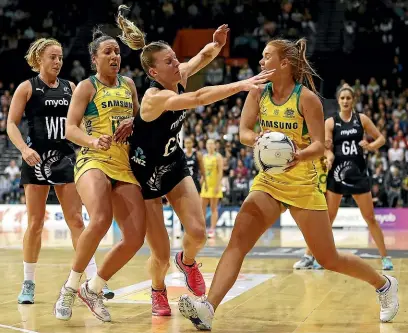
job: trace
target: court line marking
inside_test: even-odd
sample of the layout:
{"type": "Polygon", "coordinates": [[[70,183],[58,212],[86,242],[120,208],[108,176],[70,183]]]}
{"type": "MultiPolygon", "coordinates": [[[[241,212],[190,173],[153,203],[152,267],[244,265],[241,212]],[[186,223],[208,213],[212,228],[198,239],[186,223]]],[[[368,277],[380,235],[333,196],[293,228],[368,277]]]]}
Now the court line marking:
{"type": "MultiPolygon", "coordinates": [[[[221,304],[223,304],[241,295],[247,291],[254,288],[272,278],[277,276],[274,274],[240,274],[251,280],[245,281],[238,280],[224,298],[221,304]]],[[[151,304],[151,301],[143,300],[136,300],[122,299],[127,296],[137,292],[140,292],[144,290],[150,290],[151,286],[151,280],[147,280],[142,282],[114,290],[115,298],[106,302],[108,303],[129,304],[151,304]]],[[[176,272],[167,275],[165,279],[165,284],[170,287],[183,286],[184,288],[185,284],[184,276],[182,273],[176,272]]],[[[204,277],[212,280],[214,274],[204,273],[204,277]]],[[[179,301],[170,301],[168,304],[177,305],[179,301]]]]}
{"type": "Polygon", "coordinates": [[[15,327],[7,325],[4,325],[0,324],[0,328],[2,328],[14,330],[26,333],[38,333],[40,332],[24,329],[15,327]]]}

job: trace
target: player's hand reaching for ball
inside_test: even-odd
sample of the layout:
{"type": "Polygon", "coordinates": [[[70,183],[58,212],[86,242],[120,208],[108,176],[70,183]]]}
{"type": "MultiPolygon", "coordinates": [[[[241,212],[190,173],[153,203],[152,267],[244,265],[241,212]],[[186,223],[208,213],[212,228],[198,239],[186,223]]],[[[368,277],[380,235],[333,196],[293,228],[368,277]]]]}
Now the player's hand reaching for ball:
{"type": "Polygon", "coordinates": [[[262,131],[256,136],[254,146],[258,141],[264,134],[272,132],[269,130],[265,130],[267,131],[262,131]]]}
{"type": "Polygon", "coordinates": [[[218,29],[214,32],[213,37],[213,41],[218,47],[222,47],[225,45],[227,38],[228,33],[230,30],[227,24],[223,24],[222,26],[218,27],[218,29]]]}
{"type": "Polygon", "coordinates": [[[292,161],[289,162],[284,170],[284,172],[286,172],[294,168],[302,159],[300,152],[301,152],[296,145],[294,141],[292,141],[295,148],[295,152],[293,153],[293,157],[292,161]]]}
{"type": "Polygon", "coordinates": [[[270,80],[271,75],[276,71],[274,70],[265,70],[263,71],[257,75],[245,80],[239,82],[242,91],[249,91],[253,89],[257,89],[259,85],[265,83],[270,80]]]}
{"type": "Polygon", "coordinates": [[[22,153],[22,157],[27,164],[32,167],[41,162],[41,158],[38,153],[34,150],[28,147],[26,147],[20,152],[22,153]]]}
{"type": "Polygon", "coordinates": [[[108,135],[102,135],[98,138],[93,140],[91,144],[93,149],[101,150],[105,151],[109,149],[112,143],[112,137],[108,135]]]}

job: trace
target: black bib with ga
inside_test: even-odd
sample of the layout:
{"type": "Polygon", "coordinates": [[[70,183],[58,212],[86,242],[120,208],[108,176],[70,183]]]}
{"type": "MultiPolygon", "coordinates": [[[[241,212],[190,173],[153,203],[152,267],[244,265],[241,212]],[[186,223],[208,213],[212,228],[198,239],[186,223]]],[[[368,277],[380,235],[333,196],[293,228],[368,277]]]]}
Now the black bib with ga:
{"type": "Polygon", "coordinates": [[[37,152],[42,161],[32,168],[23,160],[22,164],[21,185],[27,184],[52,185],[64,184],[74,182],[75,146],[65,138],[65,126],[68,110],[72,95],[72,90],[68,80],[58,79],[58,87],[54,88],[50,88],[41,80],[39,76],[30,79],[32,90],[32,94],[29,100],[26,104],[25,113],[28,123],[28,134],[26,142],[29,147],[37,152]]]}
{"type": "MultiPolygon", "coordinates": [[[[136,178],[141,185],[144,199],[152,199],[164,196],[174,188],[181,180],[191,175],[186,163],[185,154],[180,146],[180,142],[179,134],[182,128],[184,120],[186,116],[186,110],[178,111],[165,111],[156,119],[150,122],[145,121],[141,118],[140,111],[135,117],[134,122],[133,133],[130,139],[130,164],[133,172],[136,178]]],[[[159,83],[153,80],[149,86],[162,90],[166,89],[159,83]]],[[[180,83],[178,86],[179,94],[184,93],[184,88],[180,83]]]]}
{"type": "Polygon", "coordinates": [[[366,193],[371,191],[371,186],[367,171],[367,166],[365,161],[363,148],[358,144],[364,139],[364,129],[358,114],[354,112],[349,122],[344,122],[338,113],[333,118],[334,122],[333,135],[333,151],[335,158],[331,169],[328,174],[327,189],[338,194],[349,195],[366,193]]]}

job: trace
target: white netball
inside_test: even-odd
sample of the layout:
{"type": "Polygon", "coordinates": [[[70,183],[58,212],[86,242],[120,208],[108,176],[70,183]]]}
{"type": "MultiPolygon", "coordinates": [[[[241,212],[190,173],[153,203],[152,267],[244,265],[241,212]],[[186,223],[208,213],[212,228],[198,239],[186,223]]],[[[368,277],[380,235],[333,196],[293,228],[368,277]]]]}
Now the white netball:
{"type": "Polygon", "coordinates": [[[288,163],[292,161],[295,150],[295,147],[291,139],[284,134],[279,132],[269,132],[260,137],[254,147],[254,162],[257,169],[272,175],[276,174],[283,173],[288,163]]]}

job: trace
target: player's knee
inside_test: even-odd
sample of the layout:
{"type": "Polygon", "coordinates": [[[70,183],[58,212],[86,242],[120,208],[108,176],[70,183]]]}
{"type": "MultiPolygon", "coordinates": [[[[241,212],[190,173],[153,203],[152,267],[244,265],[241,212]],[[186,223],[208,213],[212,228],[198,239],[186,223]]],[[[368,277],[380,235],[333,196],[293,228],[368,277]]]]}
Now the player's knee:
{"type": "Polygon", "coordinates": [[[169,259],[170,261],[170,251],[164,251],[160,253],[152,253],[152,255],[149,259],[149,266],[160,267],[160,268],[168,270],[170,266],[169,259]]]}
{"type": "Polygon", "coordinates": [[[193,239],[198,243],[206,242],[207,238],[204,219],[200,219],[197,217],[192,224],[188,226],[184,226],[187,235],[193,239]]]}
{"type": "Polygon", "coordinates": [[[70,229],[81,229],[81,231],[84,227],[84,225],[81,213],[79,212],[75,212],[71,214],[66,216],[65,217],[65,218],[70,229]]]}
{"type": "Polygon", "coordinates": [[[239,230],[235,230],[235,232],[233,233],[229,243],[228,246],[229,249],[233,249],[237,250],[240,254],[244,256],[252,249],[254,245],[253,243],[248,241],[248,238],[246,232],[239,230]]]}
{"type": "Polygon", "coordinates": [[[331,212],[329,211],[328,213],[330,222],[333,223],[336,217],[337,213],[335,212],[331,212]]]}
{"type": "Polygon", "coordinates": [[[37,234],[41,235],[43,228],[44,222],[44,218],[39,216],[32,216],[30,217],[29,218],[28,229],[27,229],[30,234],[37,234]]]}
{"type": "Polygon", "coordinates": [[[337,251],[332,251],[334,252],[330,252],[322,254],[323,255],[316,255],[315,258],[319,264],[327,270],[336,271],[338,270],[339,256],[337,251]]]}
{"type": "Polygon", "coordinates": [[[369,212],[371,213],[367,213],[363,214],[363,217],[366,222],[369,226],[372,225],[378,224],[377,223],[377,221],[376,221],[374,212],[369,212]]]}
{"type": "Polygon", "coordinates": [[[143,246],[144,240],[139,237],[132,238],[128,237],[123,239],[123,243],[126,247],[128,251],[135,254],[139,249],[143,246]]]}
{"type": "Polygon", "coordinates": [[[185,226],[186,230],[186,233],[193,239],[198,243],[201,243],[206,241],[206,230],[204,221],[202,221],[196,220],[195,223],[187,228],[185,226]]]}
{"type": "Polygon", "coordinates": [[[112,221],[112,217],[108,216],[104,214],[101,214],[94,217],[90,219],[90,225],[86,228],[89,228],[90,232],[95,235],[99,235],[102,238],[110,228],[112,221]]]}

